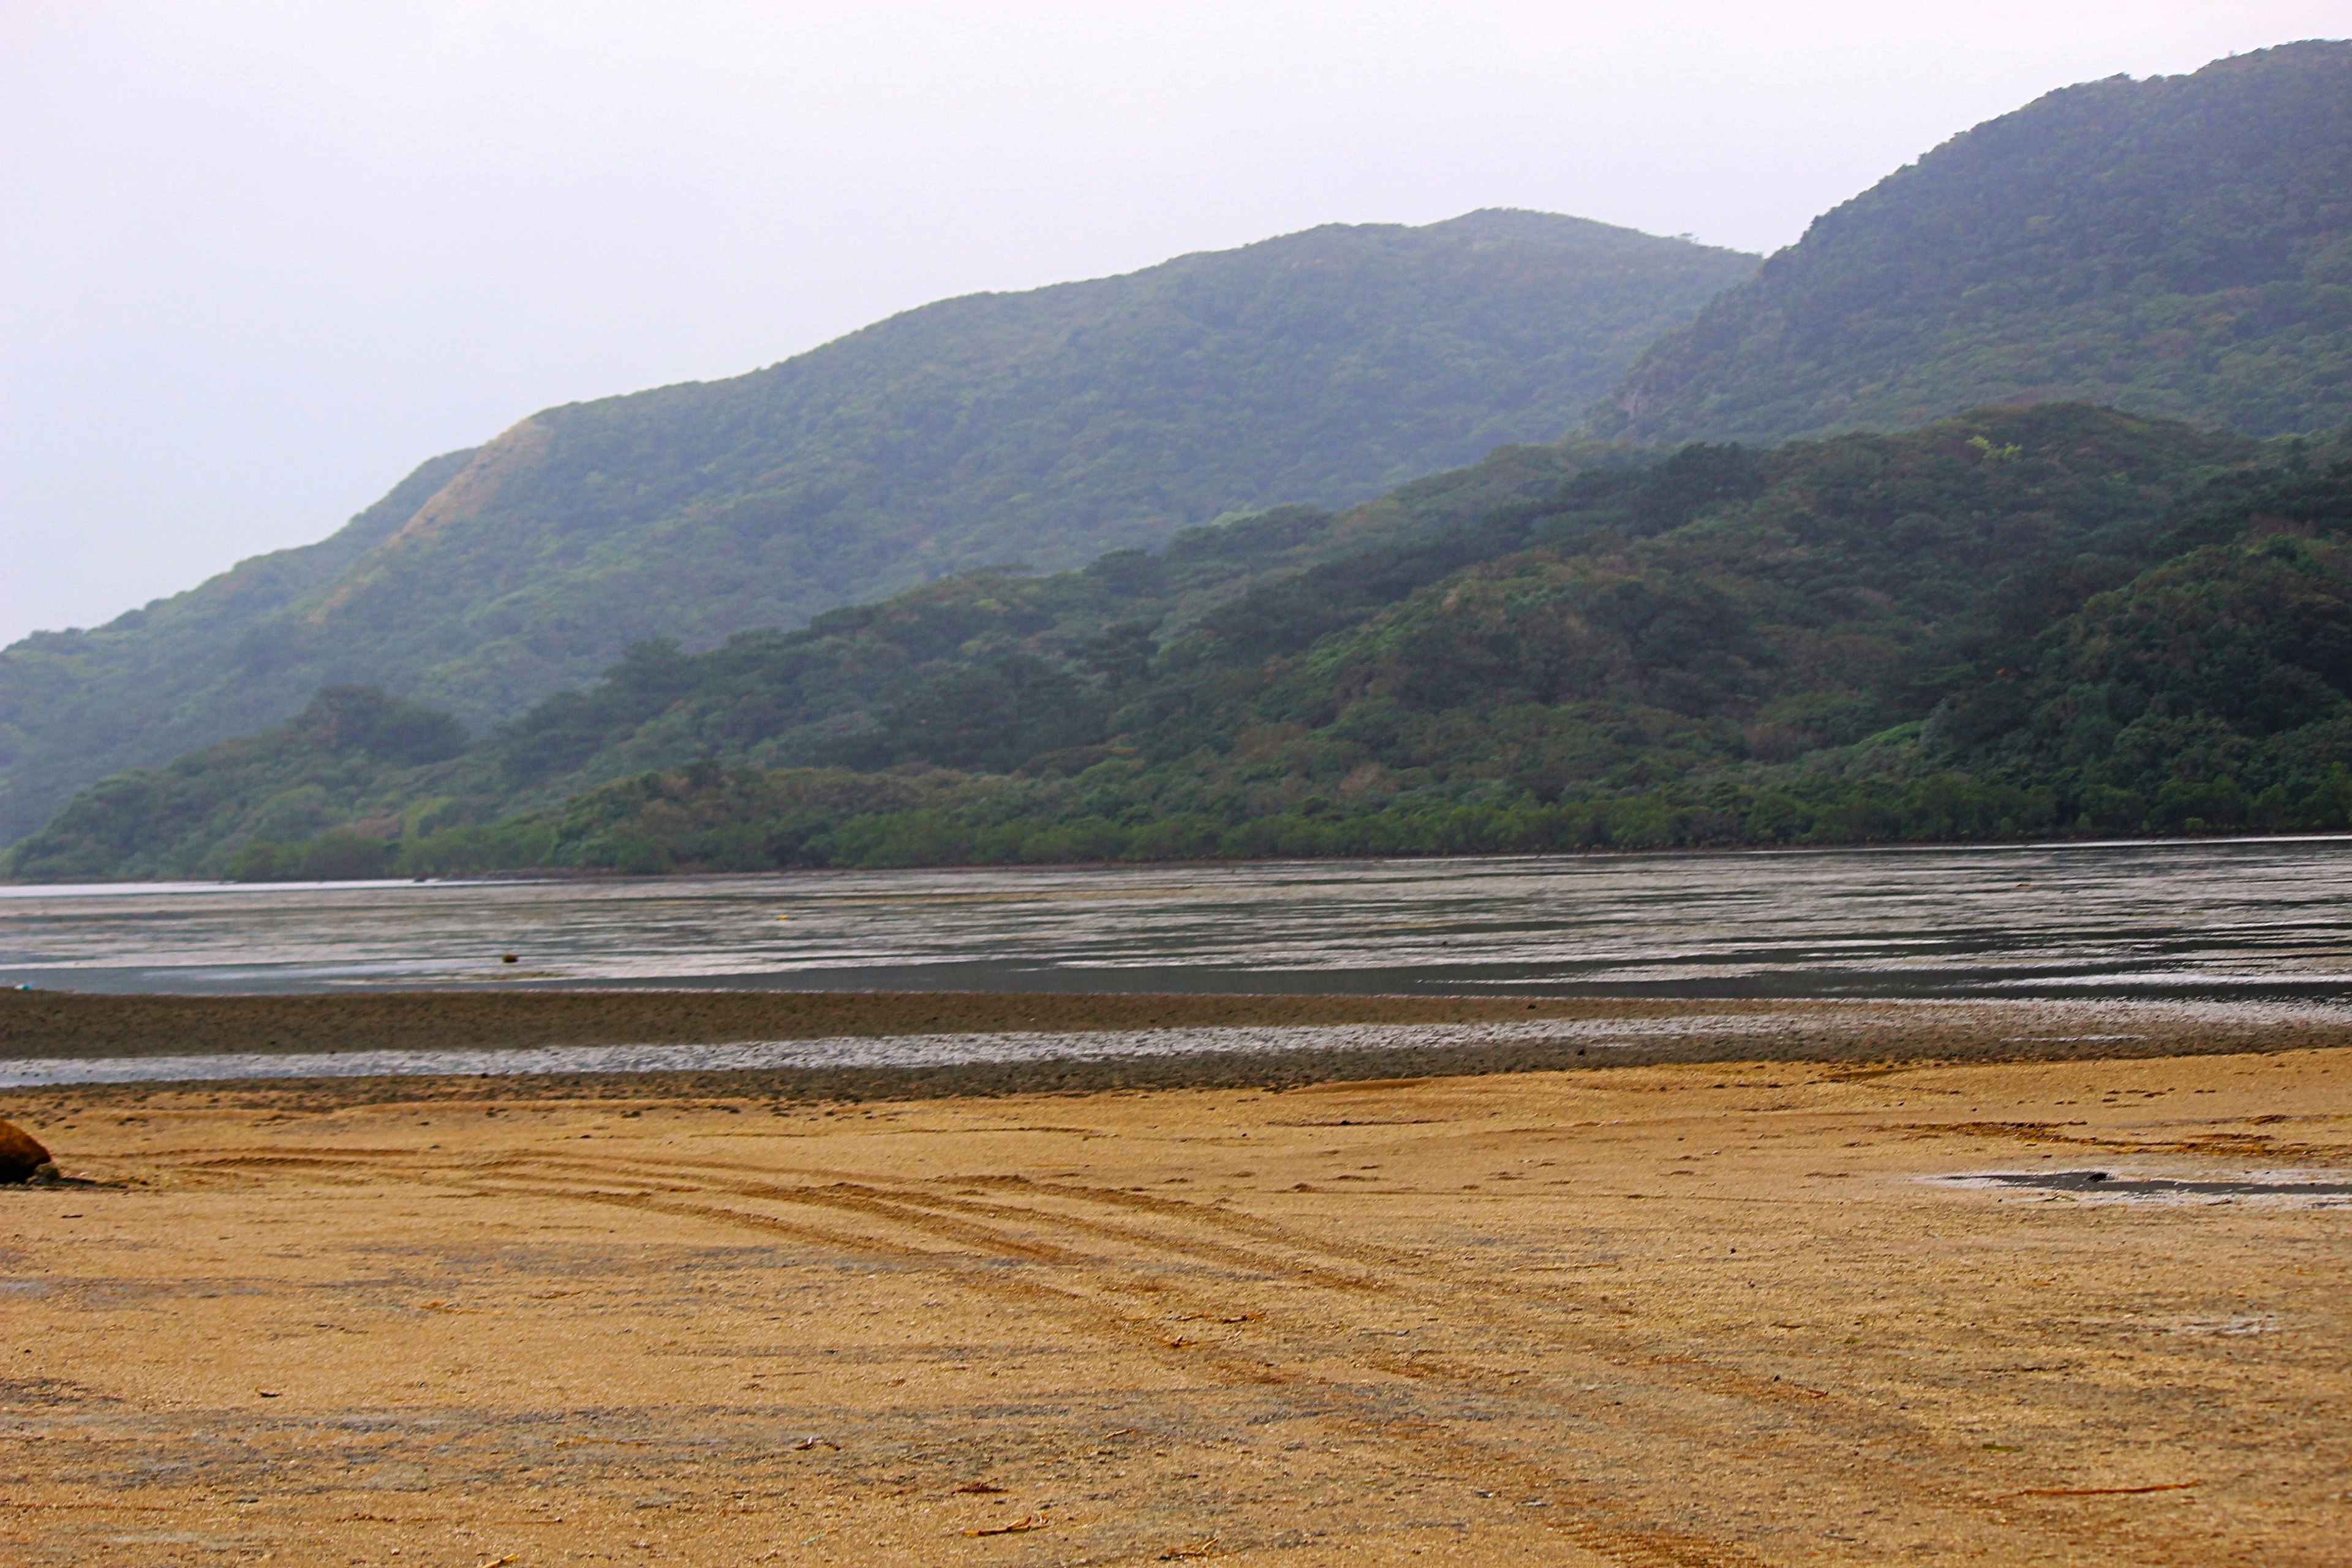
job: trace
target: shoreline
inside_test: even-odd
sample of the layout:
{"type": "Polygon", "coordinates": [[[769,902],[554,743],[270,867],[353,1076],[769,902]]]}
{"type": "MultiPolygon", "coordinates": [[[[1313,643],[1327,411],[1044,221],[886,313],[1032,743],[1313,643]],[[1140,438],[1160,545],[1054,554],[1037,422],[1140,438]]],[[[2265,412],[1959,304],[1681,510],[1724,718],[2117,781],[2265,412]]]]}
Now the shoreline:
{"type": "Polygon", "coordinates": [[[1075,992],[787,991],[634,988],[391,991],[362,994],[293,993],[232,994],[47,992],[0,992],[0,1060],[226,1053],[285,1054],[313,1051],[523,1048],[551,1046],[702,1044],[925,1034],[1420,1023],[1445,1024],[1543,1018],[1653,1017],[1706,1009],[1772,1005],[1591,998],[1075,992]]]}
{"type": "Polygon", "coordinates": [[[1639,847],[1591,846],[1544,849],[1345,855],[1244,856],[1137,860],[959,862],[932,865],[835,865],[745,869],[683,868],[634,873],[604,867],[505,868],[442,875],[364,878],[339,880],[108,879],[77,883],[47,883],[0,877],[0,889],[129,889],[160,887],[230,890],[273,889],[358,889],[528,882],[614,882],[643,883],[736,877],[803,878],[899,871],[914,874],[1158,870],[1344,863],[1633,858],[1681,858],[1717,856],[1795,856],[1820,854],[2188,847],[2352,840],[2352,829],[2313,829],[2161,836],[2032,837],[1938,840],[1862,839],[1832,842],[1676,845],[1639,847]]]}
{"type": "Polygon", "coordinates": [[[2311,1004],[2050,1000],[1829,1001],[960,993],[536,992],[330,995],[138,996],[20,992],[0,996],[0,1072],[86,1065],[97,1077],[0,1086],[0,1107],[131,1103],[159,1093],[289,1097],[316,1107],[445,1100],[740,1098],[776,1103],[890,1101],[1421,1080],[1713,1063],[1935,1064],[2050,1063],[2246,1055],[2352,1047],[2352,1008],[2311,1004]],[[271,1073],[271,1058],[398,1058],[382,1070],[271,1073]],[[567,1053],[591,1062],[622,1047],[635,1061],[675,1048],[680,1065],[563,1066],[567,1053]],[[753,1047],[768,1048],[784,1066],[738,1066],[753,1047]],[[211,1056],[236,1070],[205,1078],[197,1064],[211,1056]],[[145,1061],[165,1076],[120,1078],[145,1061]]]}

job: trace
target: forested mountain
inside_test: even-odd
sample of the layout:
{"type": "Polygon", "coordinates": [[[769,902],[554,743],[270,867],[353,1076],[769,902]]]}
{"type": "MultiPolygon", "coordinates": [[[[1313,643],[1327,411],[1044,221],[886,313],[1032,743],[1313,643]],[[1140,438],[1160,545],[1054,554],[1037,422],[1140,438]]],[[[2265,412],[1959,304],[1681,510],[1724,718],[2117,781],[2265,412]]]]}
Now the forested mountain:
{"type": "Polygon", "coordinates": [[[2074,405],[1992,407],[1904,435],[1850,435],[1761,452],[1730,446],[1549,454],[1550,475],[1525,451],[1396,500],[1412,518],[1281,508],[1045,577],[978,573],[698,655],[640,647],[595,688],[551,700],[455,756],[430,716],[362,692],[326,692],[299,724],[90,789],[16,852],[14,875],[52,877],[230,871],[258,877],[570,864],[633,869],[1905,839],[2346,824],[2352,814],[2352,449],[2343,441],[2266,443],[2074,405]]]}
{"type": "MultiPolygon", "coordinates": [[[[1501,447],[1476,466],[1421,480],[1339,515],[1294,506],[1180,533],[1160,557],[1136,550],[1110,553],[1087,570],[1041,578],[988,571],[938,581],[878,605],[829,611],[805,630],[749,632],[697,657],[667,641],[638,644],[591,690],[556,694],[471,747],[446,743],[449,718],[361,685],[323,689],[290,723],[189,752],[164,768],[126,771],[83,791],[10,862],[29,876],[219,874],[251,840],[302,839],[338,827],[411,837],[521,807],[555,804],[608,779],[712,751],[769,762],[831,760],[846,729],[961,660],[1013,651],[1012,640],[1031,639],[1068,666],[1113,626],[1131,640],[1136,626],[1179,626],[1260,583],[1343,555],[1454,531],[1487,513],[1544,498],[1580,468],[1629,461],[1627,454],[1594,444],[1501,447]]],[[[998,716],[975,709],[970,721],[986,726],[998,716]]]]}
{"type": "Polygon", "coordinates": [[[1991,402],[2073,398],[2260,434],[2330,429],[2352,418],[2352,44],[2319,40],[2223,59],[2190,75],[2137,80],[2121,77],[2063,89],[1957,137],[1814,222],[1803,238],[1652,347],[1594,415],[1594,430],[1640,441],[1736,440],[1758,444],[1856,428],[1899,429],[1991,402]]]}
{"type": "Polygon", "coordinates": [[[1342,506],[1509,443],[1559,439],[1654,335],[1753,268],[1755,258],[1570,218],[1496,210],[1422,228],[1334,226],[1111,279],[931,304],[747,376],[542,410],[478,450],[436,458],[325,543],[254,559],[202,586],[89,631],[38,634],[0,653],[0,843],[26,833],[90,779],[288,718],[321,685],[376,684],[481,725],[594,676],[633,641],[664,636],[695,647],[989,563],[1072,566],[1112,548],[1154,544],[1229,510],[1279,502],[1342,506]]]}
{"type": "Polygon", "coordinates": [[[1423,229],[1330,227],[1106,280],[928,306],[753,375],[541,412],[480,449],[434,460],[330,541],[261,559],[93,632],[36,636],[0,655],[0,839],[33,830],[8,864],[26,878],[568,865],[628,868],[1812,840],[2346,824],[2352,801],[2343,434],[2352,417],[2352,44],[2315,41],[2220,61],[2190,76],[2071,87],[1956,138],[1831,214],[1758,271],[1751,258],[1541,214],[1484,213],[1423,229]],[[1507,444],[1483,462],[1363,501],[1383,487],[1507,444]],[[1549,443],[1591,408],[1596,434],[1549,443]]]}

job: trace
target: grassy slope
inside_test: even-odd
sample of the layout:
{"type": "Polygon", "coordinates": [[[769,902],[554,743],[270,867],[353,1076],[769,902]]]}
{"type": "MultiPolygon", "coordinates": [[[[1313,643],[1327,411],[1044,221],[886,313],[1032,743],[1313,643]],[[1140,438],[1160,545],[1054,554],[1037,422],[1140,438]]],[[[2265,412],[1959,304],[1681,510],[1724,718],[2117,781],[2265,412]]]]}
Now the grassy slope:
{"type": "Polygon", "coordinates": [[[2097,81],[2061,90],[1958,137],[1815,222],[1802,240],[1649,349],[1595,417],[1595,428],[1636,440],[1776,440],[1856,428],[1896,429],[1999,400],[2073,398],[2263,434],[2334,428],[2352,414],[2352,44],[2315,41],[2231,58],[2185,77],[2097,81]]]}
{"type": "Polygon", "coordinates": [[[1153,543],[1231,510],[1286,501],[1344,505],[1507,443],[1557,439],[1650,339],[1751,268],[1755,258],[1548,214],[1489,212],[1423,228],[1334,226],[1118,278],[928,305],[753,374],[541,411],[477,452],[436,460],[325,544],[248,562],[223,578],[89,632],[38,635],[0,654],[0,843],[32,830],[79,784],[293,714],[320,685],[362,680],[451,710],[472,724],[509,717],[604,668],[633,640],[663,635],[697,646],[995,562],[1068,566],[1118,546],[1153,543]]]}

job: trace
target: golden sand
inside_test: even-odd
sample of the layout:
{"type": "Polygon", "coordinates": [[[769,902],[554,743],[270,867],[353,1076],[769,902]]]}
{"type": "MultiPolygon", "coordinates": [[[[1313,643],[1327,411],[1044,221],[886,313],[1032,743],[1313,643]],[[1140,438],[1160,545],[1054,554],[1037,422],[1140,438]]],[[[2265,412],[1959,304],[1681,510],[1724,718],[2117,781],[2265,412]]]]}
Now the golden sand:
{"type": "Polygon", "coordinates": [[[713,1094],[588,1097],[430,1081],[379,1100],[320,1089],[142,1089],[0,1095],[72,1172],[124,1185],[0,1191],[0,1562],[33,1564],[1084,1563],[2342,1563],[2352,1558],[2352,1208],[2258,1196],[2131,1201],[1965,1187],[1930,1179],[1963,1172],[2087,1169],[2203,1179],[2272,1171],[2340,1182],[2352,1162],[2352,1050],[2177,1058],[1906,1066],[1701,1063],[1400,1081],[805,1105],[713,1094]]]}

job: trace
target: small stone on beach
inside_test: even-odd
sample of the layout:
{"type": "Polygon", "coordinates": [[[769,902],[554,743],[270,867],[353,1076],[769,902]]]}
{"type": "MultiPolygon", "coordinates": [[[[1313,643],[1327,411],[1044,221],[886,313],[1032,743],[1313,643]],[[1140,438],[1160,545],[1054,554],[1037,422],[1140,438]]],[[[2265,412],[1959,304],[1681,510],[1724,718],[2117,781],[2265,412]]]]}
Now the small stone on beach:
{"type": "Polygon", "coordinates": [[[12,1123],[0,1120],[0,1184],[16,1184],[31,1181],[47,1166],[52,1166],[52,1158],[48,1151],[29,1134],[12,1123]]]}

